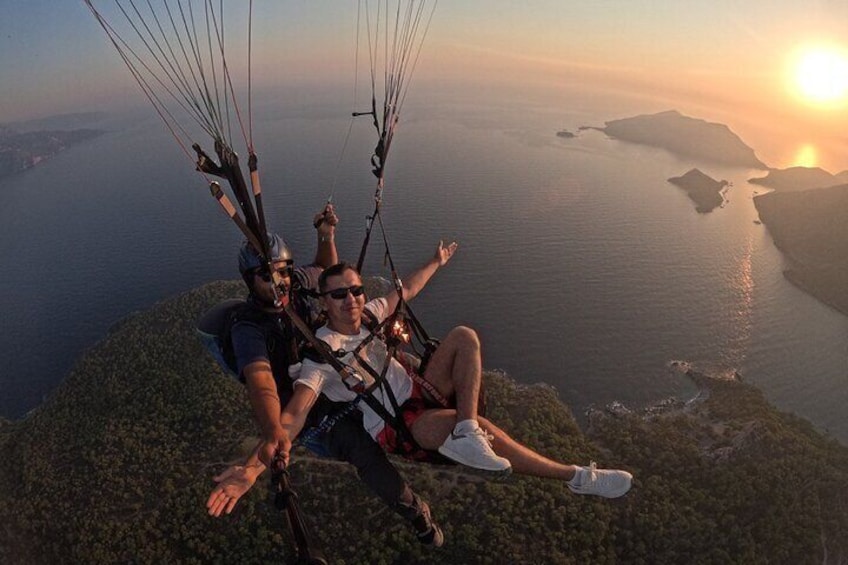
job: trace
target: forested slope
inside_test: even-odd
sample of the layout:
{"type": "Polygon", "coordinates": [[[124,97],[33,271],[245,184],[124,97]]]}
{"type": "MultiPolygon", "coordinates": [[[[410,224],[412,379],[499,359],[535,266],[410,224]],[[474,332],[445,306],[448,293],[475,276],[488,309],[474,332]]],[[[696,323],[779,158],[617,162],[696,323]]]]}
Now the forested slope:
{"type": "MultiPolygon", "coordinates": [[[[623,499],[612,501],[572,495],[562,483],[518,477],[492,483],[456,468],[404,463],[401,470],[431,504],[448,537],[446,547],[435,551],[420,546],[405,524],[368,494],[345,465],[300,455],[292,467],[293,482],[317,539],[333,563],[836,563],[848,560],[848,455],[845,448],[815,432],[806,422],[773,411],[758,391],[743,384],[706,381],[711,397],[694,409],[649,420],[636,416],[593,418],[592,440],[580,433],[569,410],[549,386],[520,386],[500,373],[488,373],[489,415],[515,436],[551,456],[584,464],[593,459],[603,466],[621,466],[635,473],[635,488],[623,499]]],[[[232,515],[217,520],[207,516],[204,505],[214,474],[222,470],[255,432],[242,386],[224,377],[194,338],[192,321],[213,302],[242,293],[238,283],[214,283],[131,317],[85,354],[62,386],[43,406],[22,421],[0,424],[0,504],[4,514],[0,537],[0,563],[267,563],[291,552],[281,516],[272,506],[265,483],[256,486],[232,515]]]]}

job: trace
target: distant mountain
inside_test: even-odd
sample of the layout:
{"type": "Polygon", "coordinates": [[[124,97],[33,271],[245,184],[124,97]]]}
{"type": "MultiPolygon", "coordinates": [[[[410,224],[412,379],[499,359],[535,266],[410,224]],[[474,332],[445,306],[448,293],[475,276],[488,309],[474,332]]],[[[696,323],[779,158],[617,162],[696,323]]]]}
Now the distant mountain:
{"type": "Polygon", "coordinates": [[[726,180],[716,181],[696,168],[693,168],[683,175],[678,177],[673,177],[666,180],[671,183],[686,190],[691,199],[696,203],[696,210],[700,213],[709,213],[715,208],[721,205],[724,201],[722,194],[722,190],[729,184],[726,180]]]}
{"type": "Polygon", "coordinates": [[[725,125],[685,116],[675,110],[671,110],[651,115],[643,115],[605,122],[605,128],[596,128],[613,138],[662,148],[681,156],[710,161],[734,166],[767,169],[766,165],[756,157],[753,149],[743,143],[741,139],[725,125]]]}
{"type": "MultiPolygon", "coordinates": [[[[848,449],[816,431],[808,422],[773,410],[759,391],[741,382],[707,379],[689,372],[702,391],[696,402],[664,403],[674,409],[637,413],[615,406],[614,415],[592,415],[589,436],[583,434],[552,387],[519,385],[499,372],[485,374],[489,417],[520,440],[557,459],[584,464],[593,458],[602,466],[620,466],[635,473],[634,489],[624,498],[612,501],[572,494],[562,481],[516,476],[495,482],[453,466],[401,463],[403,473],[428,502],[446,534],[446,546],[436,551],[421,546],[408,526],[368,494],[349,466],[297,452],[290,468],[292,484],[317,542],[333,563],[794,563],[838,564],[848,559],[848,449]]],[[[87,351],[55,394],[22,421],[0,423],[0,503],[4,521],[0,533],[0,563],[280,563],[293,554],[283,515],[273,507],[266,477],[225,518],[209,518],[204,507],[215,474],[224,469],[256,432],[243,386],[223,374],[194,336],[193,320],[217,301],[244,293],[240,282],[210,284],[126,319],[102,342],[87,351]]]]}
{"type": "Polygon", "coordinates": [[[754,202],[762,221],[768,228],[776,245],[789,259],[788,269],[784,273],[789,280],[819,299],[848,315],[848,220],[848,183],[832,187],[790,192],[774,192],[754,197],[754,202]]]}
{"type": "Polygon", "coordinates": [[[747,182],[782,191],[801,191],[818,188],[823,188],[848,183],[848,171],[844,171],[836,175],[830,173],[820,168],[815,167],[811,168],[798,166],[785,169],[773,169],[764,177],[751,178],[747,182]]]}
{"type": "Polygon", "coordinates": [[[22,132],[8,127],[0,126],[0,178],[24,171],[35,166],[43,161],[75,144],[89,140],[102,134],[102,130],[86,129],[78,129],[67,131],[50,130],[46,131],[30,131],[22,132]]]}

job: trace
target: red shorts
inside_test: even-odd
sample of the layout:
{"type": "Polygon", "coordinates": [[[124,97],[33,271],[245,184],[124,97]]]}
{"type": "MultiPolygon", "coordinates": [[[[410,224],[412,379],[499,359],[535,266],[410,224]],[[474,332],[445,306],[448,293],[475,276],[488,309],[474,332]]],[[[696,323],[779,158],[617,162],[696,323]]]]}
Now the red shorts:
{"type": "MultiPolygon", "coordinates": [[[[423,394],[423,390],[417,382],[413,381],[411,396],[399,408],[401,417],[408,430],[411,429],[414,422],[427,410],[435,407],[432,402],[426,399],[423,394]]],[[[379,445],[386,451],[390,453],[399,453],[405,455],[409,455],[415,459],[419,459],[412,445],[404,446],[400,444],[401,440],[393,426],[387,423],[379,433],[376,438],[379,445]]]]}
{"type": "MultiPolygon", "coordinates": [[[[407,429],[411,430],[413,423],[427,410],[442,408],[446,407],[428,393],[420,383],[416,371],[416,367],[409,363],[407,357],[401,356],[397,359],[412,379],[412,388],[410,396],[399,408],[400,415],[407,429]]],[[[407,458],[420,461],[438,462],[443,458],[436,452],[425,451],[413,443],[404,441],[398,437],[397,430],[391,425],[386,423],[383,428],[377,435],[376,439],[378,443],[385,451],[402,455],[407,458]]],[[[454,398],[446,400],[448,406],[454,407],[454,398]]]]}

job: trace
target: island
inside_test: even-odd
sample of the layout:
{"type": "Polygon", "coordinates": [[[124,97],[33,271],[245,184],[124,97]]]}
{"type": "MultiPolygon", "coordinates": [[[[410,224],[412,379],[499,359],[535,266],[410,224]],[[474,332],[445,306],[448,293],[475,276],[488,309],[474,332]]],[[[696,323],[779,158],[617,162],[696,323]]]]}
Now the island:
{"type": "Polygon", "coordinates": [[[788,192],[776,191],[754,197],[754,203],[761,219],[768,229],[777,248],[781,250],[787,258],[788,266],[784,273],[787,279],[825,303],[848,315],[848,221],[848,183],[831,187],[788,192]]]}
{"type": "Polygon", "coordinates": [[[769,169],[766,165],[756,157],[754,150],[747,145],[725,125],[685,116],[674,109],[654,114],[638,116],[605,122],[605,127],[596,129],[615,139],[662,148],[678,156],[714,162],[726,165],[759,169],[769,169]]]}
{"type": "MultiPolygon", "coordinates": [[[[723,380],[685,371],[702,391],[696,398],[662,402],[663,410],[612,409],[593,419],[585,433],[551,385],[522,385],[501,372],[486,372],[487,415],[518,439],[557,459],[628,469],[634,474],[634,488],[625,497],[612,501],[573,495],[563,482],[517,476],[496,482],[454,466],[396,461],[407,478],[428,501],[448,540],[438,551],[420,545],[410,528],[368,494],[348,465],[296,451],[288,472],[313,538],[333,563],[839,563],[848,553],[848,449],[801,419],[773,409],[759,390],[737,379],[723,380]]],[[[205,501],[214,484],[212,479],[255,442],[257,432],[243,385],[224,375],[196,338],[193,321],[216,302],[244,294],[241,281],[221,281],[196,289],[131,316],[82,356],[58,390],[23,420],[0,424],[0,504],[5,511],[0,536],[0,563],[249,563],[284,562],[294,554],[283,514],[274,507],[265,477],[241,500],[232,514],[215,520],[206,514],[205,501]]]]}
{"type": "Polygon", "coordinates": [[[716,181],[696,168],[693,168],[681,176],[667,179],[667,181],[685,190],[696,205],[696,211],[699,213],[708,213],[724,203],[723,191],[729,184],[727,180],[716,181]]]}
{"type": "Polygon", "coordinates": [[[848,170],[834,175],[818,167],[806,167],[798,166],[785,169],[771,169],[765,177],[750,178],[747,182],[754,184],[781,191],[803,191],[818,188],[823,188],[848,183],[848,170]]]}
{"type": "Polygon", "coordinates": [[[25,131],[19,131],[10,127],[0,126],[0,179],[32,168],[45,160],[75,144],[90,140],[102,134],[102,130],[90,129],[25,131]]]}

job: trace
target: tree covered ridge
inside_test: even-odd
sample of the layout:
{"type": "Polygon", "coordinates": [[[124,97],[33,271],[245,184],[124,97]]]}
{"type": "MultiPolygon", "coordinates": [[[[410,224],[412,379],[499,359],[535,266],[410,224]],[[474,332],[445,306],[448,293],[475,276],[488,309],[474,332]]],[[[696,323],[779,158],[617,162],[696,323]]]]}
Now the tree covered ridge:
{"type": "MultiPolygon", "coordinates": [[[[348,466],[298,453],[291,476],[315,536],[333,563],[844,563],[848,555],[848,449],[818,433],[806,421],[774,411],[755,388],[736,382],[705,381],[711,395],[693,410],[648,419],[635,415],[594,419],[590,439],[579,430],[571,414],[549,386],[521,386],[500,373],[486,373],[490,416],[516,437],[550,456],[583,464],[596,459],[601,466],[620,466],[635,473],[635,488],[623,499],[612,501],[572,495],[562,482],[518,477],[493,482],[454,467],[399,463],[405,476],[430,503],[447,536],[447,546],[435,551],[420,546],[407,526],[366,492],[348,466]]],[[[208,307],[222,299],[243,294],[239,282],[210,284],[126,319],[107,338],[86,353],[57,392],[24,421],[0,424],[0,501],[5,515],[0,533],[0,563],[186,563],[279,561],[290,549],[281,514],[274,509],[265,484],[257,485],[232,515],[217,520],[206,516],[204,505],[214,475],[239,454],[246,439],[256,434],[242,386],[222,374],[194,336],[193,321],[208,307]]]]}

